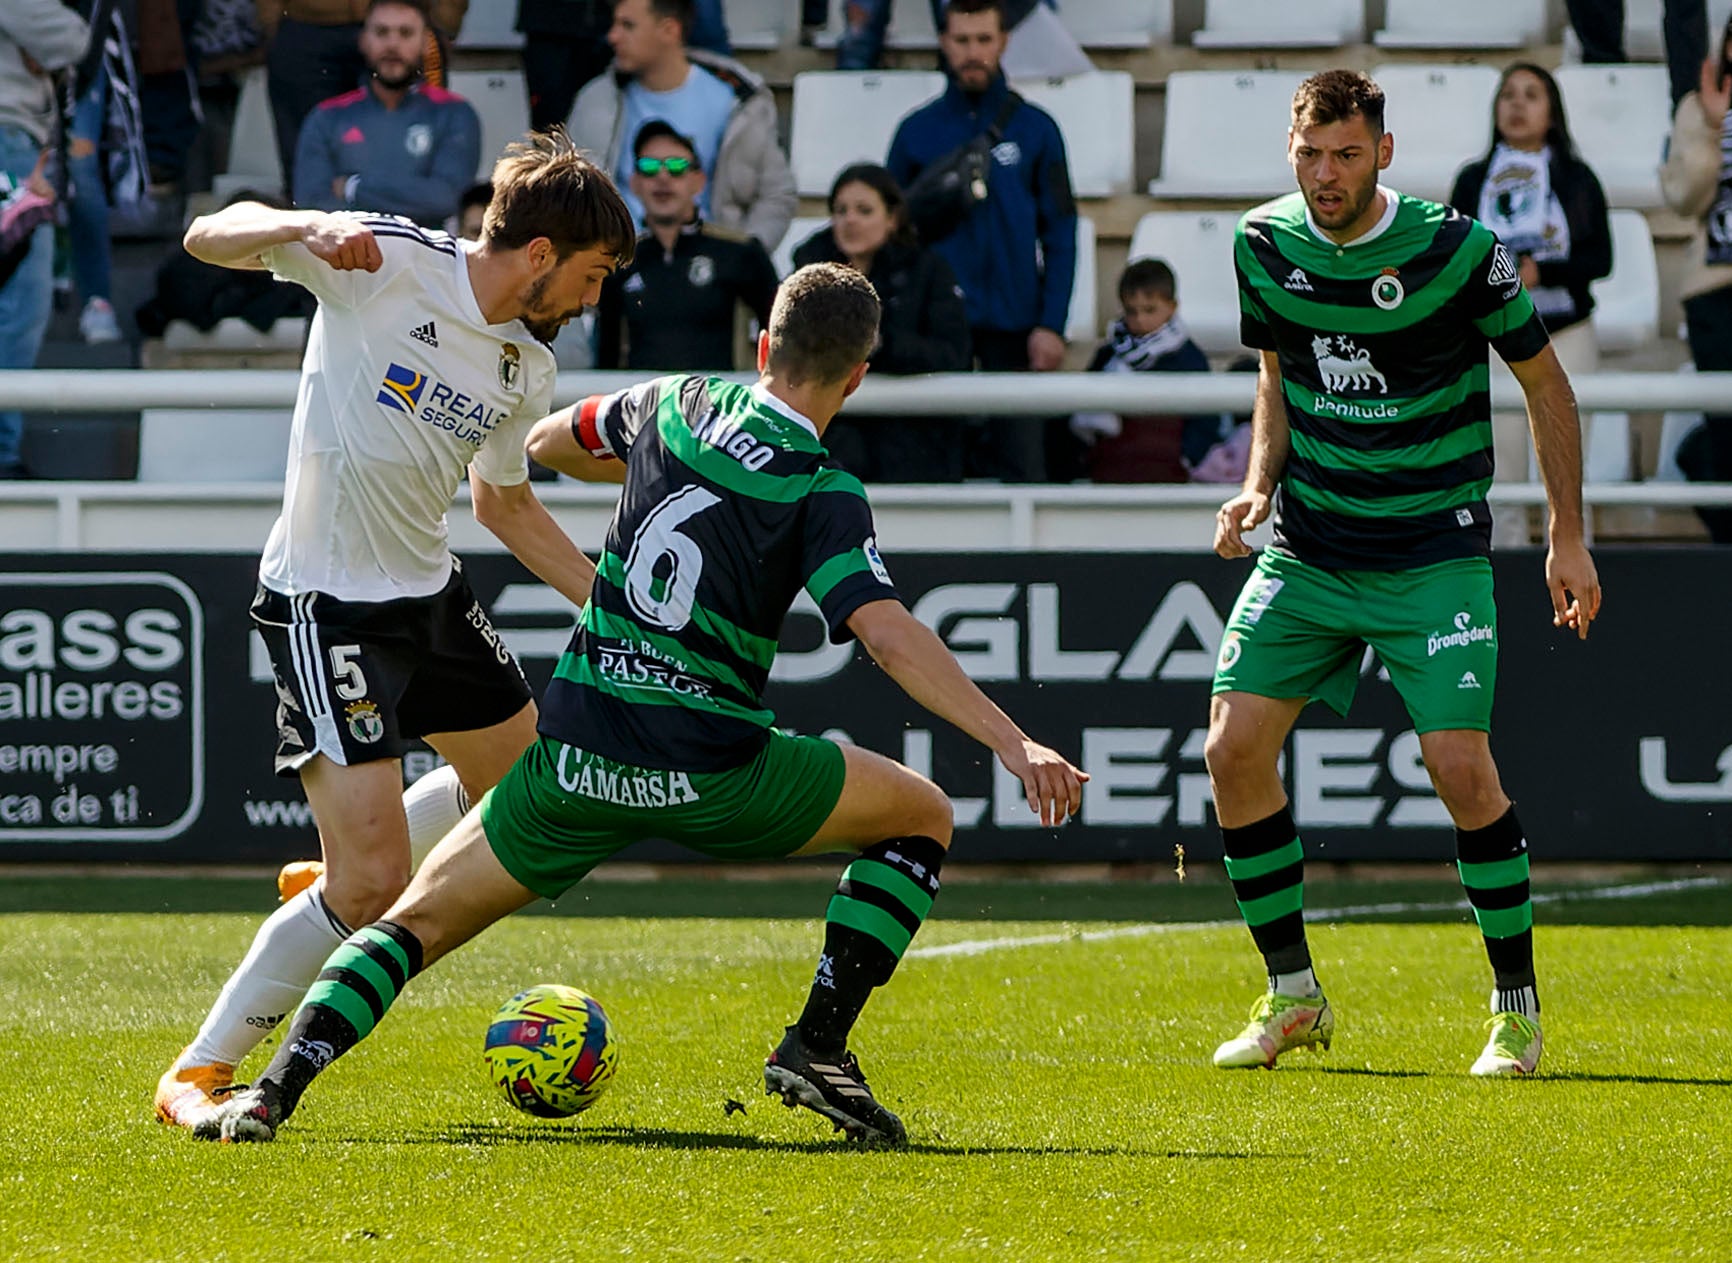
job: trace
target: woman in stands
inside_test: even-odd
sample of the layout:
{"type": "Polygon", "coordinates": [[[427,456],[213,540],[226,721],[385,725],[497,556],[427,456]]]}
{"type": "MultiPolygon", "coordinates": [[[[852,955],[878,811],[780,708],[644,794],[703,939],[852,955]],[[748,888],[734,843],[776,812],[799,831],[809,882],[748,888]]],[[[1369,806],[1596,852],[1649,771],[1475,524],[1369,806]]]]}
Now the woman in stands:
{"type": "MultiPolygon", "coordinates": [[[[1699,371],[1732,371],[1732,108],[1732,24],[1731,20],[1702,66],[1699,87],[1678,103],[1661,180],[1665,200],[1674,211],[1699,221],[1700,227],[1688,248],[1688,262],[1681,289],[1691,351],[1699,371]]],[[[1732,481],[1732,412],[1708,415],[1700,444],[1686,444],[1679,453],[1688,478],[1701,481],[1732,481]]],[[[1732,509],[1699,510],[1715,543],[1732,543],[1732,509]]]]}
{"type": "MultiPolygon", "coordinates": [[[[883,166],[862,163],[842,170],[828,196],[832,223],[798,246],[792,255],[797,266],[826,261],[850,265],[868,277],[883,303],[879,344],[870,361],[872,372],[893,375],[969,371],[972,365],[970,336],[962,293],[948,264],[935,252],[919,244],[907,220],[903,192],[883,166]]],[[[957,417],[850,417],[843,414],[826,430],[825,445],[835,459],[866,482],[956,482],[962,476],[961,419],[957,417]]]]}
{"type": "MultiPolygon", "coordinates": [[[[1520,273],[1562,363],[1572,377],[1596,371],[1600,353],[1590,318],[1594,303],[1589,285],[1610,273],[1613,257],[1606,198],[1596,175],[1577,154],[1569,133],[1560,91],[1551,73],[1536,65],[1516,62],[1504,71],[1494,102],[1492,138],[1487,154],[1459,172],[1449,203],[1492,228],[1519,262],[1520,273]]],[[[1499,471],[1517,480],[1536,477],[1525,414],[1494,414],[1495,455],[1499,471]]],[[[1527,543],[1526,510],[1517,517],[1500,514],[1494,526],[1494,543],[1527,543]]]]}

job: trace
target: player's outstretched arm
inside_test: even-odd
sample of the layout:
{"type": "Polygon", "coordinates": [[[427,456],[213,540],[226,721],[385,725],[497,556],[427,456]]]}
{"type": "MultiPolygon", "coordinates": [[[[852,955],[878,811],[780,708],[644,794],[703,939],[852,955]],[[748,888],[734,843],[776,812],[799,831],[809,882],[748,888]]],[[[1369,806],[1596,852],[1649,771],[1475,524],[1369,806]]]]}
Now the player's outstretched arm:
{"type": "Polygon", "coordinates": [[[1290,436],[1277,354],[1272,351],[1262,351],[1256,397],[1252,417],[1252,443],[1245,483],[1240,493],[1222,506],[1217,515],[1214,550],[1221,556],[1229,559],[1248,556],[1253,551],[1243,537],[1269,517],[1272,497],[1281,476],[1290,447],[1290,436]]]}
{"type": "Polygon", "coordinates": [[[378,271],[384,259],[371,230],[355,219],[313,211],[281,210],[250,202],[239,202],[208,215],[197,217],[188,228],[182,242],[189,253],[204,262],[235,269],[263,270],[262,252],[278,246],[300,242],[335,270],[378,271]]]}
{"type": "Polygon", "coordinates": [[[971,681],[940,638],[897,601],[888,599],[865,604],[848,617],[847,625],[878,664],[919,704],[990,748],[1009,771],[1022,781],[1029,806],[1046,825],[1057,825],[1081,809],[1081,785],[1090,778],[1056,752],[1029,739],[1012,720],[971,681]]]}
{"type": "Polygon", "coordinates": [[[1554,610],[1554,626],[1571,628],[1584,640],[1592,620],[1598,616],[1602,597],[1597,571],[1584,539],[1582,495],[1582,453],[1579,415],[1569,379],[1549,342],[1537,356],[1508,364],[1524,391],[1532,435],[1548,502],[1549,515],[1546,578],[1554,610]]]}
{"type": "Polygon", "coordinates": [[[474,517],[504,543],[529,570],[580,608],[588,601],[597,568],[568,537],[538,499],[528,481],[507,487],[489,483],[471,469],[470,476],[474,517]]]}
{"type": "Polygon", "coordinates": [[[626,466],[623,460],[598,458],[585,449],[577,440],[573,425],[578,405],[574,404],[544,417],[532,427],[526,445],[528,453],[537,463],[583,481],[624,483],[626,474],[626,466]]]}

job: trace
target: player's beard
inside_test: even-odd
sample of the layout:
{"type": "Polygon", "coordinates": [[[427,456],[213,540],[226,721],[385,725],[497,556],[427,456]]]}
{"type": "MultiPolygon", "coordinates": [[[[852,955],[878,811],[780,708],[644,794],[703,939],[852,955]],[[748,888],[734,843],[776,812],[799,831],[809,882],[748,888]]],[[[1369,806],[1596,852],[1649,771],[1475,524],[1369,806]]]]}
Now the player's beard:
{"type": "Polygon", "coordinates": [[[1335,186],[1329,191],[1342,193],[1342,202],[1339,208],[1333,211],[1325,211],[1316,203],[1317,190],[1306,190],[1305,195],[1308,208],[1313,218],[1320,227],[1332,231],[1340,231],[1356,223],[1371,205],[1377,194],[1377,175],[1374,171],[1369,179],[1359,188],[1351,189],[1344,186],[1335,186]]]}
{"type": "Polygon", "coordinates": [[[372,72],[373,76],[384,89],[395,92],[404,91],[415,83],[420,77],[421,69],[420,65],[401,62],[391,62],[389,73],[383,66],[374,68],[372,72]]]}
{"type": "Polygon", "coordinates": [[[524,311],[520,319],[538,341],[550,345],[555,339],[564,321],[570,313],[561,313],[552,317],[541,314],[551,279],[551,273],[538,278],[532,282],[523,299],[524,311]]]}

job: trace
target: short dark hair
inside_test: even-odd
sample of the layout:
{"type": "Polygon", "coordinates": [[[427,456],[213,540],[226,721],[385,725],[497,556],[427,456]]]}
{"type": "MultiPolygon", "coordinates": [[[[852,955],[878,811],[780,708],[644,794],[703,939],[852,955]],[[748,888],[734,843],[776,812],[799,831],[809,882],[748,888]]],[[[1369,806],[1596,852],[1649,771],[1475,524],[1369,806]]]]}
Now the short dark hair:
{"type": "Polygon", "coordinates": [[[491,203],[493,196],[493,185],[489,182],[484,181],[470,185],[460,196],[458,207],[459,218],[470,209],[477,206],[486,207],[491,203]]]}
{"type": "Polygon", "coordinates": [[[628,208],[607,175],[557,126],[547,132],[533,132],[508,146],[492,172],[493,195],[484,219],[482,241],[489,247],[518,250],[537,237],[550,238],[561,260],[581,249],[600,247],[610,252],[623,267],[633,256],[637,233],[628,208]]]}
{"type": "Polygon", "coordinates": [[[670,139],[684,148],[691,154],[695,166],[702,166],[695,143],[691,138],[681,133],[665,120],[652,119],[639,129],[633,141],[633,158],[640,157],[649,142],[658,139],[670,139]]]}
{"type": "Polygon", "coordinates": [[[1356,71],[1336,69],[1314,74],[1301,83],[1292,100],[1291,124],[1294,129],[1334,123],[1358,115],[1363,117],[1374,136],[1381,136],[1384,130],[1385,98],[1382,89],[1366,74],[1356,71]]]}
{"type": "Polygon", "coordinates": [[[998,15],[1000,28],[1005,29],[1007,25],[1003,0],[950,0],[943,10],[939,27],[942,32],[948,29],[948,20],[951,13],[976,14],[991,12],[998,15]]]}
{"type": "MultiPolygon", "coordinates": [[[[672,18],[678,22],[683,35],[690,32],[694,16],[694,0],[647,0],[647,5],[654,19],[658,20],[672,18]]],[[[615,9],[624,0],[613,0],[615,9]]]]}
{"type": "Polygon", "coordinates": [[[826,204],[833,214],[837,199],[842,189],[850,184],[861,184],[873,190],[883,201],[887,212],[896,223],[890,238],[900,244],[913,245],[917,236],[906,210],[906,198],[899,184],[887,168],[873,163],[857,163],[844,168],[833,181],[826,204]]]}
{"type": "Polygon", "coordinates": [[[778,289],[770,315],[768,364],[795,385],[807,382],[832,384],[846,380],[870,355],[877,341],[881,307],[875,289],[861,273],[842,264],[816,263],[797,269],[778,289]]]}
{"type": "Polygon", "coordinates": [[[420,15],[427,26],[432,27],[430,0],[369,0],[364,17],[370,17],[377,8],[388,6],[406,7],[414,10],[420,15]]]}
{"type": "Polygon", "coordinates": [[[1134,294],[1152,293],[1169,302],[1177,302],[1176,277],[1170,265],[1164,260],[1153,258],[1140,258],[1130,262],[1121,274],[1118,284],[1118,295],[1121,302],[1134,294]]]}

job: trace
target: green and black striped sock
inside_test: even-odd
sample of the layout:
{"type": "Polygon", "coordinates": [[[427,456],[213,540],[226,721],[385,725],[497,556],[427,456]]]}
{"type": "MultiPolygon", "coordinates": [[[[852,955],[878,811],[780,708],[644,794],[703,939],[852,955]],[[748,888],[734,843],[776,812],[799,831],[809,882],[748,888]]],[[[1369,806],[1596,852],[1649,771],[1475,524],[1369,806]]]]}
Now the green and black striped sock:
{"type": "Polygon", "coordinates": [[[844,1049],[850,1032],[873,989],[887,982],[930,908],[938,890],[945,848],[932,837],[907,837],[887,840],[866,850],[846,868],[828,907],[825,944],[806,1005],[797,1024],[800,1036],[808,1046],[830,1052],[844,1049]]]}
{"type": "Polygon", "coordinates": [[[1533,923],[1527,845],[1513,805],[1502,817],[1481,829],[1456,831],[1459,873],[1484,941],[1495,979],[1494,1009],[1521,1012],[1531,1017],[1538,1017],[1532,934],[1533,923]]]}
{"type": "Polygon", "coordinates": [[[1239,908],[1272,978],[1309,970],[1312,964],[1303,921],[1303,850],[1289,809],[1285,807],[1270,816],[1242,827],[1221,829],[1226,867],[1239,908]]]}
{"type": "Polygon", "coordinates": [[[398,924],[382,920],[367,926],[351,936],[332,953],[301,1004],[277,1052],[260,1080],[272,1082],[280,1091],[284,1118],[292,1113],[301,1095],[317,1075],[370,1033],[422,964],[422,945],[415,935],[398,924]]]}

